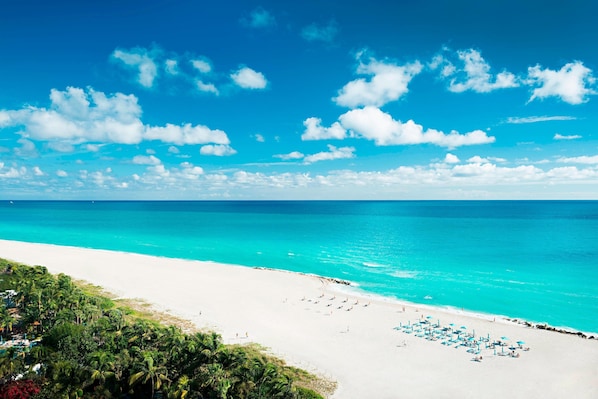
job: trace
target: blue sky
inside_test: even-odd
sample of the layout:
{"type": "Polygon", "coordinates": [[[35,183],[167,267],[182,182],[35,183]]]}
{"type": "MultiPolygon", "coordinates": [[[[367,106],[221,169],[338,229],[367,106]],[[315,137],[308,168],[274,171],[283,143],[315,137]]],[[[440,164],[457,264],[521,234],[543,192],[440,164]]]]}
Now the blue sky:
{"type": "Polygon", "coordinates": [[[157,1],[48,2],[7,1],[0,16],[0,47],[3,53],[0,80],[0,198],[9,199],[589,199],[598,199],[598,28],[595,23],[598,7],[594,1],[374,1],[157,1]]]}

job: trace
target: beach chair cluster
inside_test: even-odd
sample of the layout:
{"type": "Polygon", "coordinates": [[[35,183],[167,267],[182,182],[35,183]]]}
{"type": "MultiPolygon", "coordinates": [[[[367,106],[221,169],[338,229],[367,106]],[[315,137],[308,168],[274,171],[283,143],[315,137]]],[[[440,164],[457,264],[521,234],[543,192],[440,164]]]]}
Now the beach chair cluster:
{"type": "Polygon", "coordinates": [[[486,355],[491,354],[495,356],[505,356],[515,358],[520,357],[520,351],[527,351],[530,349],[522,346],[526,343],[522,341],[517,341],[515,345],[508,343],[508,338],[503,336],[500,340],[495,340],[491,339],[490,335],[484,336],[476,336],[475,330],[469,332],[466,326],[456,326],[453,322],[446,326],[440,324],[440,320],[434,323],[430,315],[414,322],[409,321],[408,324],[401,324],[393,329],[400,331],[406,334],[411,334],[419,338],[425,339],[429,341],[436,341],[447,347],[452,347],[457,349],[464,348],[466,352],[475,356],[472,360],[480,362],[483,359],[482,354],[486,355]]]}

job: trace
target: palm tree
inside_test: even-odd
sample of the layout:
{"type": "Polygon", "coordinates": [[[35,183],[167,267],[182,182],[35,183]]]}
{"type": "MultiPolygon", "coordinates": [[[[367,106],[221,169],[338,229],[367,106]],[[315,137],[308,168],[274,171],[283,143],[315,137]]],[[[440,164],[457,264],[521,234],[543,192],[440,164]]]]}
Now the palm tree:
{"type": "Polygon", "coordinates": [[[168,393],[167,399],[186,399],[190,389],[190,380],[188,376],[182,375],[177,381],[168,393]]]}
{"type": "Polygon", "coordinates": [[[82,379],[81,371],[82,371],[77,363],[71,360],[59,360],[55,362],[53,362],[49,365],[50,377],[53,383],[53,389],[55,393],[61,395],[58,397],[77,398],[82,397],[83,393],[82,389],[80,388],[82,379]]]}
{"type": "Polygon", "coordinates": [[[107,379],[113,378],[115,377],[114,368],[114,358],[111,354],[102,351],[98,351],[93,353],[90,357],[90,366],[89,370],[91,373],[89,378],[85,385],[91,385],[97,382],[101,385],[105,385],[107,379]]]}
{"type": "Polygon", "coordinates": [[[249,374],[255,385],[256,390],[255,394],[257,398],[286,397],[291,395],[292,385],[288,377],[281,373],[278,367],[272,363],[268,362],[264,363],[261,359],[254,359],[250,369],[249,374]]]}
{"type": "Polygon", "coordinates": [[[15,318],[9,313],[7,308],[3,306],[1,310],[0,311],[0,327],[4,333],[5,330],[12,332],[14,321],[15,323],[15,318]]]}
{"type": "Polygon", "coordinates": [[[20,352],[16,347],[10,347],[0,358],[0,381],[5,380],[10,380],[16,375],[23,371],[25,367],[24,358],[24,352],[20,352]]]}
{"type": "Polygon", "coordinates": [[[160,389],[162,385],[169,382],[168,371],[164,365],[160,364],[155,364],[155,358],[159,358],[155,352],[144,351],[143,354],[143,362],[137,367],[139,370],[130,376],[129,385],[134,386],[140,382],[144,384],[149,382],[151,387],[151,398],[155,397],[154,396],[155,389],[160,389]]]}
{"type": "Polygon", "coordinates": [[[216,397],[222,399],[226,399],[232,384],[228,374],[221,364],[217,363],[213,363],[211,364],[204,364],[197,370],[199,374],[198,377],[200,385],[204,390],[207,390],[207,397],[216,397]]]}

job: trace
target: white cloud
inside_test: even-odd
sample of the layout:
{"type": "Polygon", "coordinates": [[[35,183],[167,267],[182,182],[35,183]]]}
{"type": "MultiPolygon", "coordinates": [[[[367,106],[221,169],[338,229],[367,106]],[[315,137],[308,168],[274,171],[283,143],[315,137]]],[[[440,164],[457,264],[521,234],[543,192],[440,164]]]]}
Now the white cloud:
{"type": "Polygon", "coordinates": [[[255,134],[254,136],[256,141],[261,143],[265,142],[265,139],[263,135],[259,134],[255,134]]]}
{"type": "Polygon", "coordinates": [[[200,176],[204,174],[204,172],[203,168],[194,165],[188,162],[184,162],[180,164],[182,168],[181,171],[181,176],[186,179],[191,180],[197,180],[200,176]]]}
{"type": "Polygon", "coordinates": [[[509,117],[505,123],[512,124],[520,124],[533,123],[549,121],[561,121],[574,120],[578,118],[567,116],[533,116],[531,117],[509,117]]]}
{"type": "Polygon", "coordinates": [[[327,160],[331,160],[352,158],[356,157],[354,156],[355,148],[353,147],[345,147],[337,148],[332,145],[328,145],[329,151],[325,152],[320,152],[315,154],[304,156],[304,163],[309,164],[321,161],[327,160]]]}
{"type": "Polygon", "coordinates": [[[179,125],[167,124],[166,126],[160,127],[148,127],[144,135],[145,138],[151,140],[159,140],[166,143],[172,143],[178,145],[189,145],[213,143],[218,144],[229,144],[230,142],[225,132],[221,130],[214,130],[202,125],[196,125],[186,124],[181,126],[179,125]]]}
{"type": "Polygon", "coordinates": [[[314,23],[307,26],[302,29],[301,35],[305,40],[310,41],[320,41],[330,43],[333,41],[338,32],[338,28],[336,22],[332,21],[324,26],[319,26],[314,23]]]}
{"type": "Polygon", "coordinates": [[[200,148],[200,155],[225,156],[235,155],[238,152],[228,145],[205,145],[200,148]]]}
{"type": "Polygon", "coordinates": [[[459,163],[460,161],[460,160],[456,155],[449,153],[447,153],[444,160],[444,163],[452,164],[459,163]]]}
{"type": "Polygon", "coordinates": [[[252,69],[248,67],[242,67],[236,72],[230,75],[235,84],[242,88],[247,89],[263,89],[267,86],[268,82],[263,74],[252,69]]]}
{"type": "Polygon", "coordinates": [[[58,141],[54,142],[49,142],[47,147],[55,151],[60,152],[67,153],[74,152],[75,148],[74,147],[71,143],[65,142],[58,141]]]}
{"type": "Polygon", "coordinates": [[[468,145],[486,144],[494,142],[496,138],[487,136],[485,132],[478,130],[463,134],[453,131],[449,134],[433,129],[423,130],[422,126],[411,120],[404,123],[393,119],[392,116],[375,107],[367,107],[349,111],[338,118],[345,129],[352,131],[355,136],[374,141],[378,146],[397,145],[432,144],[443,147],[452,148],[468,145]]]}
{"type": "Polygon", "coordinates": [[[166,59],[164,63],[166,72],[171,75],[177,75],[181,72],[180,71],[178,67],[178,61],[173,59],[166,59]]]}
{"type": "MultiPolygon", "coordinates": [[[[442,55],[442,54],[438,54],[433,57],[432,61],[427,64],[428,68],[432,70],[439,69],[441,78],[445,79],[457,73],[458,71],[454,64],[442,55]]],[[[443,51],[447,52],[451,50],[445,47],[443,51]]]]}
{"type": "Polygon", "coordinates": [[[305,141],[310,140],[342,139],[346,138],[346,130],[337,122],[333,123],[331,127],[326,128],[326,127],[321,126],[321,118],[311,117],[306,119],[303,123],[306,129],[300,138],[305,141]]]}
{"type": "Polygon", "coordinates": [[[38,153],[36,148],[35,143],[30,140],[23,138],[17,140],[17,142],[22,146],[14,149],[15,153],[20,156],[27,157],[37,157],[38,153]]]}
{"type": "Polygon", "coordinates": [[[152,54],[147,49],[141,48],[134,48],[130,50],[124,50],[116,49],[112,54],[113,59],[121,61],[128,67],[136,69],[138,72],[137,80],[143,87],[151,88],[158,73],[158,70],[152,54]]]}
{"type": "Polygon", "coordinates": [[[582,136],[580,135],[562,135],[558,133],[556,133],[553,138],[555,140],[573,140],[582,138],[582,136]]]}
{"type": "Polygon", "coordinates": [[[57,170],[56,173],[57,176],[62,177],[67,177],[68,175],[68,173],[66,171],[62,170],[57,170]]]}
{"type": "Polygon", "coordinates": [[[45,174],[38,166],[34,166],[33,169],[32,169],[35,176],[44,176],[45,174]]]}
{"type": "Polygon", "coordinates": [[[594,165],[598,163],[598,155],[593,155],[595,156],[588,156],[568,157],[564,157],[557,159],[557,162],[564,163],[590,164],[594,165]]]}
{"type": "Polygon", "coordinates": [[[79,88],[68,87],[66,91],[50,90],[51,109],[29,107],[15,111],[9,111],[11,126],[24,125],[26,129],[25,136],[35,140],[62,140],[73,143],[79,143],[88,141],[105,142],[113,142],[127,144],[140,143],[143,133],[143,125],[139,119],[141,110],[134,95],[126,95],[119,93],[108,96],[101,92],[97,92],[89,88],[87,92],[79,88]]]}
{"type": "Polygon", "coordinates": [[[467,160],[468,163],[487,163],[490,161],[486,158],[483,158],[477,155],[472,157],[467,160]]]}
{"type": "Polygon", "coordinates": [[[302,198],[326,197],[339,198],[419,198],[448,198],[467,198],[467,193],[475,192],[484,193],[483,198],[513,198],[513,193],[527,193],[531,190],[531,199],[537,195],[534,188],[558,184],[562,187],[569,187],[577,183],[587,186],[598,179],[598,170],[590,168],[582,169],[570,166],[545,170],[532,165],[523,165],[512,167],[504,167],[489,163],[459,164],[451,165],[435,163],[429,165],[413,166],[400,166],[394,169],[363,172],[348,170],[338,170],[323,174],[303,173],[256,173],[242,170],[233,172],[232,176],[221,173],[205,175],[205,182],[215,189],[228,193],[241,188],[245,194],[248,189],[271,196],[282,195],[286,198],[298,196],[302,198]]]}
{"type": "Polygon", "coordinates": [[[159,159],[153,155],[146,156],[140,155],[138,155],[133,158],[132,162],[135,164],[144,165],[156,165],[161,163],[160,159],[159,159]]]}
{"type": "Polygon", "coordinates": [[[196,85],[199,90],[203,92],[207,92],[212,93],[219,95],[219,91],[214,84],[210,83],[204,83],[204,82],[200,80],[196,80],[196,85]]]}
{"type": "Polygon", "coordinates": [[[477,155],[472,157],[471,157],[466,161],[469,163],[489,163],[493,162],[500,163],[506,162],[506,159],[497,157],[490,157],[484,158],[477,155]]]}
{"type": "Polygon", "coordinates": [[[265,28],[270,27],[276,25],[276,20],[274,16],[270,12],[266,10],[261,7],[258,7],[251,12],[249,18],[245,18],[241,20],[241,24],[254,28],[265,28]]]}
{"type": "MultiPolygon", "coordinates": [[[[167,81],[169,90],[175,93],[182,89],[182,85],[191,85],[200,92],[211,93],[218,95],[224,90],[228,93],[234,84],[244,89],[266,89],[269,83],[263,73],[256,71],[241,64],[238,69],[227,73],[220,73],[214,70],[213,64],[208,57],[201,55],[194,55],[189,53],[177,54],[170,52],[170,56],[165,56],[167,52],[155,45],[151,49],[141,48],[134,48],[129,50],[115,49],[109,58],[114,62],[128,69],[136,71],[135,81],[147,88],[151,88],[157,85],[160,80],[167,81]]],[[[0,128],[6,116],[0,111],[0,128]]]]}
{"type": "Polygon", "coordinates": [[[442,64],[441,75],[444,79],[453,76],[450,80],[449,87],[450,91],[459,93],[469,90],[480,93],[484,93],[499,89],[518,87],[519,84],[515,75],[509,72],[504,71],[494,76],[490,73],[490,66],[484,59],[479,51],[473,49],[463,50],[457,52],[458,58],[463,64],[463,69],[458,69],[451,63],[442,57],[431,65],[434,69],[442,64]]]}
{"type": "Polygon", "coordinates": [[[11,118],[8,112],[4,110],[0,110],[0,128],[3,127],[7,126],[10,122],[11,118]]]}
{"type": "Polygon", "coordinates": [[[52,90],[50,95],[51,103],[50,109],[33,107],[32,106],[18,110],[4,112],[8,116],[5,126],[24,126],[25,130],[21,134],[29,139],[53,142],[51,147],[58,149],[87,142],[104,143],[137,144],[144,140],[157,140],[178,145],[189,144],[230,144],[229,139],[224,131],[210,129],[205,126],[188,124],[182,125],[148,126],[143,124],[140,118],[142,111],[136,96],[119,93],[108,95],[90,88],[86,91],[80,88],[68,87],[66,91],[52,90]]]}
{"type": "Polygon", "coordinates": [[[293,152],[286,154],[279,154],[272,156],[283,160],[295,160],[304,158],[305,155],[302,153],[297,151],[293,151],[293,152]]]}
{"type": "Polygon", "coordinates": [[[179,147],[174,146],[170,146],[168,149],[168,152],[174,154],[179,154],[180,152],[181,151],[177,148],[179,147]]]}
{"type": "Polygon", "coordinates": [[[198,59],[194,60],[191,60],[192,67],[202,73],[208,73],[212,71],[212,67],[210,63],[208,61],[202,59],[198,59]]]}
{"type": "MultiPolygon", "coordinates": [[[[420,73],[422,69],[422,65],[417,61],[413,63],[400,66],[390,63],[381,62],[371,58],[368,64],[361,63],[357,69],[357,73],[372,76],[369,81],[363,78],[357,79],[348,83],[338,92],[338,96],[332,99],[339,105],[346,106],[350,108],[373,105],[379,107],[389,102],[397,100],[408,92],[408,85],[414,76],[420,73]]],[[[361,57],[360,53],[357,58],[361,57]]]]}
{"type": "Polygon", "coordinates": [[[588,101],[588,96],[597,93],[590,87],[596,83],[596,79],[592,75],[592,71],[588,68],[584,66],[582,62],[577,61],[564,65],[561,69],[557,71],[546,68],[542,69],[540,65],[528,68],[528,78],[526,83],[531,86],[540,86],[535,88],[528,102],[538,99],[542,99],[553,96],[558,97],[563,101],[572,104],[580,104],[588,101]]]}
{"type": "Polygon", "coordinates": [[[5,178],[11,179],[15,179],[24,177],[27,173],[27,168],[23,167],[18,167],[14,166],[10,167],[5,167],[4,163],[0,161],[0,178],[7,179],[5,178]]]}
{"type": "Polygon", "coordinates": [[[105,173],[101,171],[89,172],[85,171],[81,171],[80,175],[80,179],[89,181],[99,187],[105,188],[108,187],[107,183],[113,183],[109,185],[116,188],[119,184],[123,189],[122,184],[115,182],[115,178],[109,175],[103,174],[105,173]]]}

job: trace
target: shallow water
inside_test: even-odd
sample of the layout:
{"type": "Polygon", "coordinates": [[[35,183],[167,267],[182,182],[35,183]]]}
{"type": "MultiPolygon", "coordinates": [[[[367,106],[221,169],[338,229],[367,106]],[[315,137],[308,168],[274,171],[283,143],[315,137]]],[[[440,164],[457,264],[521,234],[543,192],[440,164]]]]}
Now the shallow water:
{"type": "Polygon", "coordinates": [[[366,291],[414,302],[461,308],[477,312],[503,315],[598,333],[598,201],[401,201],[397,202],[341,201],[156,202],[148,201],[80,201],[76,202],[32,201],[2,201],[0,205],[0,238],[133,252],[162,256],[283,269],[350,280],[366,291]]]}

